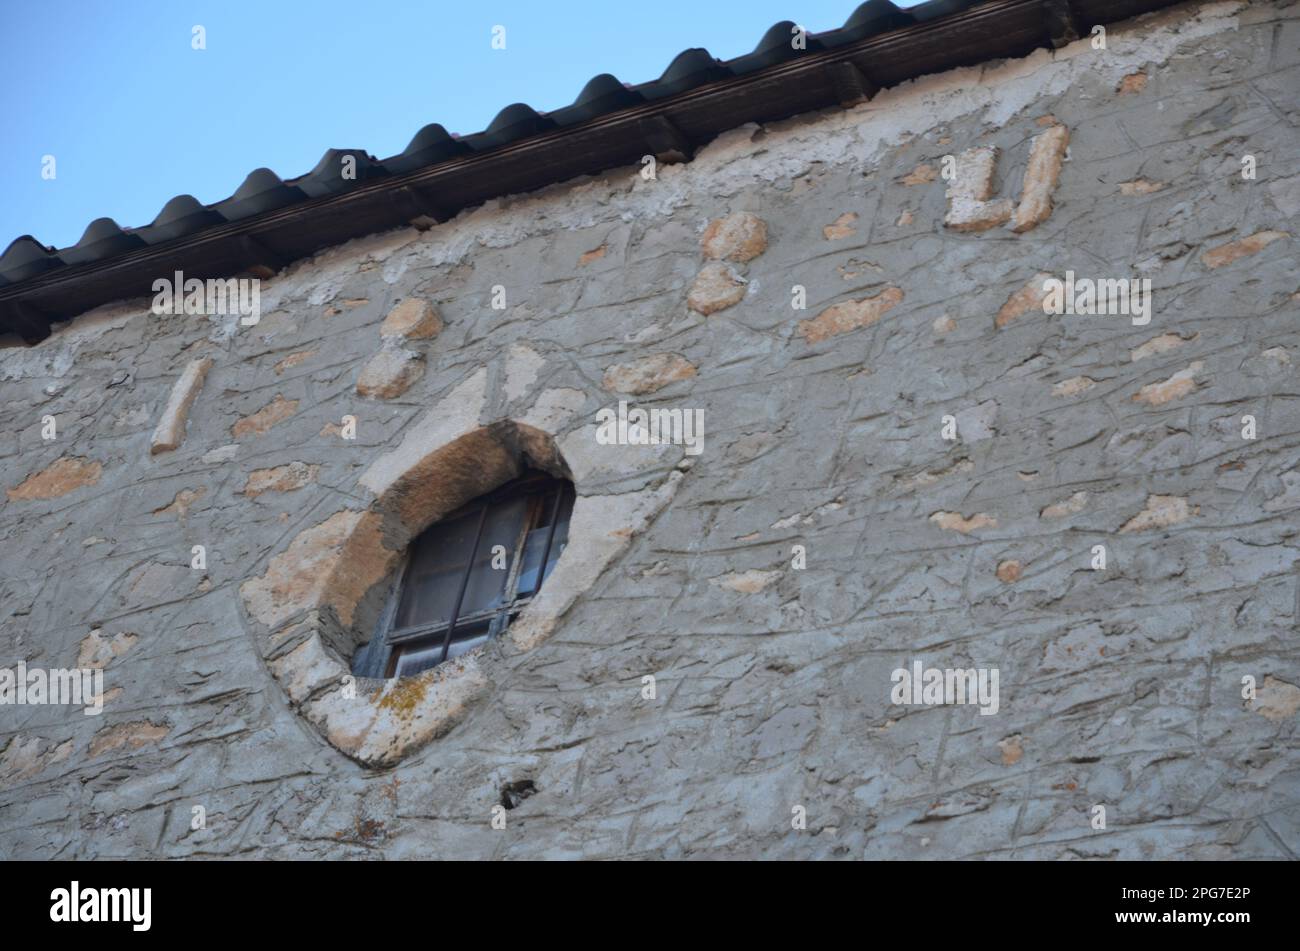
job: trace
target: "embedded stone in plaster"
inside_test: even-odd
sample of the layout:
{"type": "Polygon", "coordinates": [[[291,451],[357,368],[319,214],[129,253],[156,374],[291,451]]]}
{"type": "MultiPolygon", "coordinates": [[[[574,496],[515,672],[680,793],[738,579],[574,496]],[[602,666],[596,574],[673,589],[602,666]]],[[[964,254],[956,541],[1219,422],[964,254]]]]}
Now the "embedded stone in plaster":
{"type": "Polygon", "coordinates": [[[957,231],[983,231],[1008,221],[1013,212],[1013,203],[1008,199],[990,200],[993,189],[993,178],[997,155],[996,147],[986,146],[966,150],[957,156],[955,174],[946,191],[949,209],[945,219],[946,226],[957,231]]]}
{"type": "Polygon", "coordinates": [[[0,753],[0,786],[6,786],[13,782],[26,780],[39,774],[49,767],[67,759],[74,749],[74,742],[69,740],[55,746],[36,735],[26,739],[20,734],[15,734],[0,753]]]}
{"type": "Polygon", "coordinates": [[[351,527],[344,541],[338,566],[325,582],[323,605],[332,608],[343,625],[352,625],[356,609],[364,596],[387,576],[398,559],[398,553],[385,546],[379,515],[366,511],[351,527]]]}
{"type": "Polygon", "coordinates": [[[1035,309],[1041,310],[1048,293],[1045,288],[1046,282],[1052,279],[1052,275],[1045,272],[1039,272],[1032,277],[1021,289],[1012,294],[1000,309],[995,319],[995,328],[1001,329],[1014,320],[1035,309]]]}
{"type": "Polygon", "coordinates": [[[939,511],[930,515],[929,520],[943,530],[950,530],[965,534],[987,527],[992,528],[998,525],[997,518],[985,513],[978,513],[968,518],[964,517],[958,512],[939,511]]]}
{"type": "Polygon", "coordinates": [[[409,430],[397,448],[375,460],[361,477],[359,484],[377,496],[384,496],[399,478],[409,471],[434,448],[448,445],[460,436],[476,428],[487,401],[487,369],[480,368],[435,404],[409,430]]]}
{"type": "Polygon", "coordinates": [[[1117,95],[1126,95],[1139,93],[1145,89],[1148,81],[1148,77],[1146,73],[1142,71],[1138,71],[1124,76],[1117,87],[1117,95]]]}
{"type": "Polygon", "coordinates": [[[455,508],[519,475],[528,463],[557,475],[568,475],[565,464],[547,433],[507,420],[483,427],[476,424],[477,413],[465,406],[452,406],[442,415],[435,406],[434,416],[423,421],[395,451],[376,461],[359,481],[379,498],[375,509],[384,515],[388,532],[399,546],[430,523],[455,508]]]}
{"type": "Polygon", "coordinates": [[[476,654],[469,653],[412,677],[356,685],[356,697],[348,698],[342,687],[336,687],[313,698],[302,707],[303,715],[317,725],[329,742],[341,751],[369,766],[382,767],[394,764],[408,754],[444,734],[462,718],[472,702],[489,690],[490,682],[480,668],[476,654]]]}
{"type": "Polygon", "coordinates": [[[1065,397],[1074,396],[1084,392],[1096,385],[1097,381],[1087,376],[1076,376],[1054,384],[1052,390],[1052,396],[1065,397]]]}
{"type": "Polygon", "coordinates": [[[89,706],[105,706],[119,698],[124,691],[120,686],[111,690],[95,692],[90,699],[89,706]]]}
{"type": "Polygon", "coordinates": [[[905,175],[897,179],[897,183],[906,186],[913,186],[927,184],[936,180],[938,176],[937,170],[929,164],[922,163],[905,175]]]}
{"type": "Polygon", "coordinates": [[[589,588],[612,561],[626,550],[634,536],[642,531],[675,494],[683,475],[674,470],[659,485],[617,495],[579,495],[575,501],[570,523],[568,545],[540,592],[525,611],[507,630],[507,635],[520,650],[530,650],[548,637],[561,617],[568,611],[581,593],[589,588]]]}
{"type": "Polygon", "coordinates": [[[1023,572],[1023,567],[1021,562],[1017,560],[1004,560],[998,564],[995,574],[1000,581],[1006,584],[1012,584],[1020,580],[1023,572]]]}
{"type": "Polygon", "coordinates": [[[1050,216],[1052,209],[1052,195],[1057,183],[1069,140],[1069,129],[1062,125],[1055,125],[1033,138],[1027,167],[1022,182],[1021,197],[1012,222],[1012,231],[1022,233],[1032,229],[1050,216]]]}
{"type": "Polygon", "coordinates": [[[327,649],[317,633],[312,633],[310,637],[292,650],[268,663],[269,668],[294,703],[299,704],[326,685],[340,681],[347,673],[340,660],[327,649]]]}
{"type": "Polygon", "coordinates": [[[287,550],[271,559],[264,574],[244,582],[240,589],[249,615],[272,630],[301,612],[320,607],[331,607],[344,625],[351,625],[356,606],[372,586],[385,578],[398,555],[383,545],[380,516],[374,513],[344,510],[305,530],[294,539],[287,550]]]}
{"type": "Polygon", "coordinates": [[[752,569],[741,572],[731,572],[724,575],[709,579],[709,584],[739,593],[752,594],[760,592],[769,586],[779,578],[782,573],[778,570],[769,570],[752,569]]]}
{"type": "Polygon", "coordinates": [[[189,411],[201,389],[207,373],[212,365],[211,357],[190,361],[173,387],[164,410],[151,439],[151,454],[157,454],[179,448],[184,438],[189,411]]]}
{"type": "Polygon", "coordinates": [[[1177,372],[1165,380],[1143,386],[1132,398],[1136,402],[1146,403],[1152,406],[1159,406],[1187,395],[1197,388],[1195,377],[1203,368],[1202,361],[1195,361],[1185,369],[1177,372]]]}
{"type": "Polygon", "coordinates": [[[381,348],[363,367],[356,385],[356,392],[361,396],[374,399],[392,399],[401,395],[423,376],[425,369],[424,355],[397,345],[392,341],[399,338],[387,338],[381,348]]]}
{"type": "Polygon", "coordinates": [[[206,494],[207,489],[204,485],[196,489],[183,489],[177,492],[170,503],[155,510],[150,514],[163,515],[175,514],[181,519],[187,518],[191,507],[206,494]]]}
{"type": "Polygon", "coordinates": [[[572,473],[575,482],[611,478],[624,478],[665,468],[684,452],[683,447],[665,442],[657,444],[601,444],[597,438],[599,424],[593,423],[574,430],[563,437],[560,443],[560,449],[572,473]]]}
{"type": "Polygon", "coordinates": [[[549,434],[514,421],[504,420],[486,426],[470,425],[466,429],[450,433],[440,428],[425,430],[424,440],[407,438],[397,452],[403,453],[402,470],[390,479],[377,478],[374,469],[388,466],[392,460],[381,459],[363,476],[359,484],[375,493],[374,512],[388,519],[389,536],[401,545],[437,518],[512,479],[530,465],[567,477],[568,470],[549,434]]]}
{"type": "Polygon", "coordinates": [[[499,430],[506,435],[514,451],[522,454],[521,465],[524,461],[557,477],[574,481],[574,477],[558,447],[553,432],[541,430],[519,422],[511,421],[497,424],[489,429],[499,430]]]}
{"type": "Polygon", "coordinates": [[[688,293],[687,303],[690,308],[706,316],[735,305],[743,299],[746,293],[746,282],[729,266],[717,261],[712,261],[705,265],[697,276],[688,293]]]}
{"type": "Polygon", "coordinates": [[[266,492],[276,492],[281,493],[294,491],[316,481],[320,467],[319,464],[308,464],[298,461],[277,467],[255,470],[250,473],[242,492],[247,497],[254,498],[266,492]]]}
{"type": "Polygon", "coordinates": [[[1296,715],[1300,708],[1300,687],[1267,674],[1257,690],[1255,698],[1247,702],[1247,708],[1272,721],[1281,721],[1296,715]]]}
{"type": "Polygon", "coordinates": [[[545,358],[532,348],[524,344],[516,344],[511,346],[506,355],[504,392],[507,401],[511,402],[525,395],[537,378],[539,372],[545,364],[545,358]]]}
{"type": "Polygon", "coordinates": [[[533,406],[520,421],[523,424],[551,433],[557,432],[581,412],[587,401],[587,396],[583,391],[573,388],[556,388],[542,391],[533,406]]]}
{"type": "Polygon", "coordinates": [[[857,233],[854,225],[858,219],[857,213],[849,211],[842,214],[831,224],[823,227],[823,235],[825,239],[830,241],[841,240],[852,236],[857,233]]]}
{"type": "Polygon", "coordinates": [[[636,395],[643,395],[655,392],[672,383],[695,376],[697,368],[678,353],[660,353],[644,357],[627,364],[618,364],[611,366],[605,371],[602,382],[604,388],[612,391],[636,395]]]}
{"type": "Polygon", "coordinates": [[[203,455],[202,462],[211,464],[229,462],[239,454],[239,444],[229,444],[212,450],[203,455]]]}
{"type": "Polygon", "coordinates": [[[312,609],[299,619],[270,632],[265,639],[264,657],[280,656],[288,649],[298,646],[311,636],[329,630],[324,614],[319,610],[312,609]]]}
{"type": "Polygon", "coordinates": [[[913,475],[905,476],[896,476],[895,478],[906,491],[935,484],[946,477],[971,471],[974,467],[974,463],[968,458],[962,458],[951,465],[935,471],[925,470],[913,475]]]}
{"type": "Polygon", "coordinates": [[[235,422],[231,430],[232,436],[237,439],[249,434],[256,435],[264,434],[277,424],[294,415],[299,404],[299,400],[287,400],[278,393],[270,402],[255,412],[235,422]]]}
{"type": "Polygon", "coordinates": [[[1080,491],[1073,494],[1067,499],[1060,502],[1051,504],[1043,508],[1040,512],[1040,518],[1060,518],[1080,512],[1085,507],[1089,494],[1085,491],[1080,491]]]}
{"type": "Polygon", "coordinates": [[[1143,343],[1130,351],[1130,360],[1135,362],[1148,357],[1170,351],[1196,339],[1200,333],[1194,333],[1185,338],[1175,333],[1164,333],[1143,343]]]}
{"type": "Polygon", "coordinates": [[[1121,196],[1145,195],[1159,191],[1166,187],[1166,183],[1141,179],[1137,179],[1127,182],[1123,182],[1119,184],[1121,196]]]}
{"type": "Polygon", "coordinates": [[[764,220],[748,212],[737,212],[711,222],[707,227],[701,240],[701,246],[705,258],[716,261],[724,259],[739,263],[749,261],[763,253],[767,246],[767,227],[764,220]]]}
{"type": "Polygon", "coordinates": [[[273,370],[278,376],[286,370],[297,366],[314,356],[318,351],[314,349],[309,349],[290,354],[282,359],[274,365],[273,370]]]}
{"type": "Polygon", "coordinates": [[[465,502],[519,475],[523,467],[521,456],[502,436],[513,436],[517,433],[499,434],[485,427],[472,429],[432,452],[427,452],[384,493],[382,509],[392,517],[389,524],[397,539],[404,542],[406,533],[415,533],[465,502]]]}
{"type": "Polygon", "coordinates": [[[1289,236],[1287,232],[1272,230],[1264,230],[1238,240],[1219,245],[1203,253],[1201,261],[1210,269],[1216,269],[1258,252],[1273,242],[1289,236]]]}
{"type": "Polygon", "coordinates": [[[17,487],[5,490],[9,501],[46,500],[61,497],[83,487],[97,484],[102,472],[102,463],[83,457],[62,457],[45,469],[30,475],[17,487]]]}
{"type": "Polygon", "coordinates": [[[873,325],[888,311],[904,299],[903,290],[891,286],[872,297],[847,301],[827,307],[816,318],[798,321],[798,331],[808,344],[814,344],[834,336],[873,325]]]}
{"type": "Polygon", "coordinates": [[[106,727],[97,732],[90,742],[88,753],[89,757],[93,758],[124,747],[133,750],[158,742],[167,736],[171,729],[169,723],[157,724],[146,720],[142,720],[106,727]]]}
{"type": "Polygon", "coordinates": [[[1169,495],[1149,495],[1145,508],[1129,520],[1118,531],[1125,533],[1163,528],[1182,523],[1199,512],[1199,507],[1190,507],[1187,498],[1169,495]]]}
{"type": "Polygon", "coordinates": [[[392,308],[381,325],[380,332],[382,337],[396,337],[402,339],[427,339],[437,336],[443,329],[443,321],[431,302],[418,298],[407,298],[392,308]]]}
{"type": "Polygon", "coordinates": [[[94,629],[80,642],[76,666],[80,668],[102,669],[118,657],[124,654],[134,647],[139,638],[135,633],[120,632],[110,637],[104,637],[100,629],[94,629]]]}

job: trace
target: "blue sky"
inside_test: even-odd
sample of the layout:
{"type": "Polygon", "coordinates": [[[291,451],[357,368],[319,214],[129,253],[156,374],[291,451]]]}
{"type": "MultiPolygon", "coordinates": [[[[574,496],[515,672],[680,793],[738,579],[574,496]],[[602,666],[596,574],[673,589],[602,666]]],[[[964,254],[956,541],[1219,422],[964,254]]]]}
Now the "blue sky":
{"type": "Polygon", "coordinates": [[[519,100],[545,111],[570,103],[590,76],[607,71],[632,84],[657,77],[680,49],[702,45],[722,59],[748,52],[772,23],[792,18],[814,33],[840,26],[856,6],[854,0],[526,0],[487,2],[315,0],[311,3],[282,0],[0,0],[0,81],[4,147],[0,152],[0,250],[21,233],[61,248],[75,243],[93,218],[110,216],[123,226],[144,226],[175,194],[190,193],[206,204],[227,197],[255,167],[267,166],[285,178],[308,172],[328,147],[363,149],[381,158],[400,152],[423,124],[435,121],[460,134],[482,130],[503,106],[519,100]],[[491,29],[499,24],[506,28],[506,50],[491,49],[491,29]],[[191,49],[192,27],[206,29],[206,50],[191,49]],[[40,176],[44,155],[55,156],[55,179],[40,176]]]}

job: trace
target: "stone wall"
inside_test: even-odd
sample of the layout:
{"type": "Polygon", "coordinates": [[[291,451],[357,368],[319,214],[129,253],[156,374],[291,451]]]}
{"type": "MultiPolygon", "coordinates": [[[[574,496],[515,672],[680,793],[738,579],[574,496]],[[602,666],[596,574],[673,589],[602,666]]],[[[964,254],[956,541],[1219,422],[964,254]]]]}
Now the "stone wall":
{"type": "Polygon", "coordinates": [[[36,347],[1,349],[0,666],[103,669],[103,715],[60,706],[0,706],[0,857],[709,857],[1294,858],[1299,850],[1300,559],[1300,252],[1300,20],[1295,3],[1187,4],[1110,30],[1106,41],[918,80],[855,107],[727,133],[686,164],[624,170],[488,205],[428,230],[374,235],[296,264],[261,285],[262,320],[152,315],[145,300],[83,314],[36,347]],[[525,456],[571,472],[580,494],[572,539],[540,609],[458,669],[345,692],[347,651],[370,636],[376,597],[406,539],[457,499],[507,477],[525,456]],[[618,404],[704,411],[704,449],[599,445],[595,414],[618,404]],[[1000,707],[892,704],[893,671],[915,663],[999,671],[1000,707]],[[1043,313],[1044,279],[1151,279],[1151,319],[1043,313]]]}

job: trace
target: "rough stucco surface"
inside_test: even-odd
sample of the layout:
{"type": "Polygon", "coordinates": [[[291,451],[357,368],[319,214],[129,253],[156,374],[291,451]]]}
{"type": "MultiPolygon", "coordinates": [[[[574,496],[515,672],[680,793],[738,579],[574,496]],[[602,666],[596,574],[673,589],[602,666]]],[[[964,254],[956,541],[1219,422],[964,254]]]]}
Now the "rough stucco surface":
{"type": "Polygon", "coordinates": [[[0,503],[0,665],[72,666],[87,652],[104,655],[104,715],[42,705],[0,709],[0,857],[743,857],[1294,858],[1300,851],[1300,762],[1296,726],[1300,672],[1300,244],[1300,22],[1295,4],[1187,5],[1110,30],[1106,52],[1079,41],[1060,52],[917,80],[855,108],[735,131],[649,182],[632,169],[485,206],[429,231],[385,234],[334,249],[262,283],[263,320],[150,316],[146,300],[86,314],[35,348],[0,350],[0,482],[9,492],[0,503]],[[368,500],[357,480],[437,402],[485,367],[485,417],[546,420],[592,496],[636,491],[680,471],[676,494],[531,651],[503,639],[481,658],[490,687],[449,731],[389,770],[367,770],[331,747],[295,712],[269,672],[238,592],[304,531],[368,500]],[[945,181],[916,171],[972,147],[997,147],[994,197],[1018,198],[1032,139],[1058,122],[1070,133],[1049,216],[1030,231],[945,229],[945,181]],[[590,435],[596,411],[626,397],[601,385],[656,354],[676,355],[670,381],[641,380],[635,405],[704,409],[705,450],[686,468],[678,445],[631,472],[607,463],[590,435]],[[1092,277],[1150,277],[1156,304],[1148,326],[1117,317],[1049,316],[1023,295],[1030,278],[1072,270],[1092,277]],[[731,259],[744,299],[705,315],[686,306],[709,223],[743,211],[766,223],[765,250],[731,259]],[[393,399],[358,397],[357,376],[381,347],[380,323],[408,297],[436,305],[442,332],[406,342],[425,370],[393,399]],[[1001,710],[890,705],[891,671],[920,659],[930,666],[999,668],[1001,710]],[[213,361],[177,450],[151,457],[149,440],[178,377],[194,359],[213,361]],[[824,338],[798,330],[828,308],[888,293],[895,303],[824,338]],[[525,780],[537,788],[492,829],[491,808],[525,780]],[[298,475],[259,493],[245,491],[253,474],[286,467],[298,475]],[[961,439],[940,438],[942,416],[957,417],[961,439]],[[1107,570],[1089,570],[1095,544],[1108,547],[1107,570]],[[347,414],[358,418],[355,442],[336,435],[347,414]],[[1259,438],[1241,439],[1242,415],[1257,417],[1259,438]],[[1257,156],[1258,178],[1240,177],[1244,153],[1257,156]],[[1107,829],[1090,828],[1093,805],[1107,806],[1107,829]],[[58,439],[41,440],[45,414],[58,418],[58,439]],[[807,288],[807,310],[791,309],[793,284],[807,288]],[[1256,701],[1241,698],[1244,675],[1261,685],[1256,701]],[[189,566],[197,544],[207,546],[206,571],[189,566]],[[507,309],[489,307],[494,285],[506,288],[507,309]],[[806,546],[807,568],[792,568],[792,545],[806,546]],[[642,699],[644,675],[657,677],[657,699],[642,699]],[[1275,237],[1203,256],[1264,231],[1275,237]],[[791,828],[794,805],[807,809],[807,829],[791,828]]]}

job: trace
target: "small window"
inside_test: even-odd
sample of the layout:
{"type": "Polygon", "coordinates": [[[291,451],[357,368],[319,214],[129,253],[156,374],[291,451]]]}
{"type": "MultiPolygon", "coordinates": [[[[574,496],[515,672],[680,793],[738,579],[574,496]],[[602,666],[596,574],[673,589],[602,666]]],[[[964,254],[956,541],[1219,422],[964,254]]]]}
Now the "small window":
{"type": "Polygon", "coordinates": [[[567,544],[568,526],[574,501],[573,484],[533,471],[452,513],[430,527],[410,545],[400,579],[381,622],[380,635],[358,652],[352,670],[360,676],[402,677],[417,674],[465,652],[500,634],[540,589],[567,544]]]}

